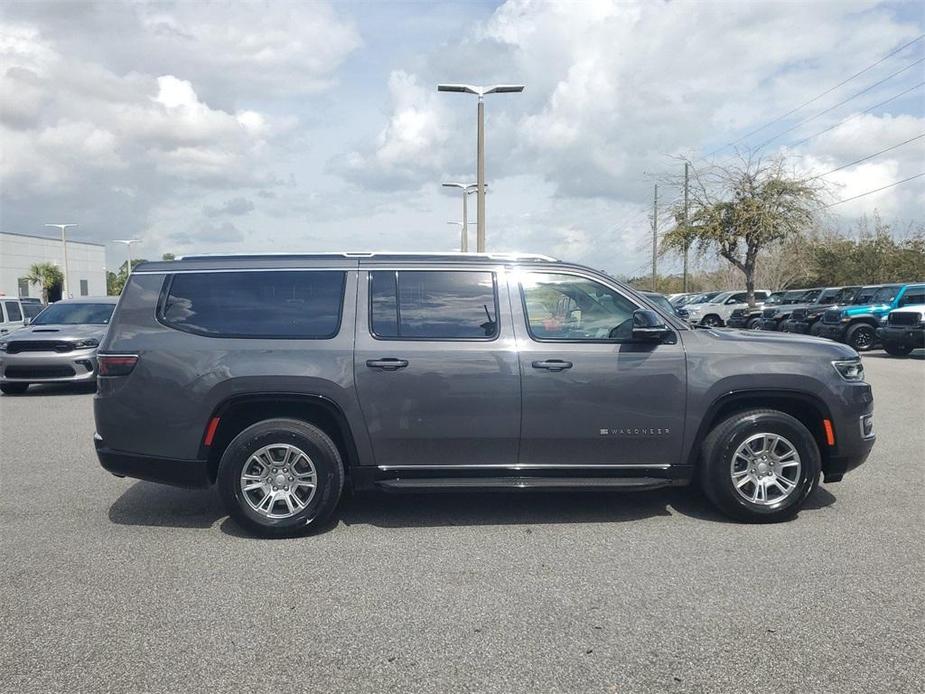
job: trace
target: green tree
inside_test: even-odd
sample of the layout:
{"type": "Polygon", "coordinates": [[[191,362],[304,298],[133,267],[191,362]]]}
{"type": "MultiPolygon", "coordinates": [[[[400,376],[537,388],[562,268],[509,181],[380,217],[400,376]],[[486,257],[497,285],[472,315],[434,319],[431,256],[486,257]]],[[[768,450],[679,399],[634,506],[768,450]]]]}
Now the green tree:
{"type": "Polygon", "coordinates": [[[171,253],[170,252],[162,254],[162,260],[165,261],[172,261],[176,259],[175,253],[171,253]]]}
{"type": "Polygon", "coordinates": [[[53,290],[62,286],[64,278],[63,274],[59,268],[53,264],[48,262],[36,263],[31,265],[25,279],[31,284],[39,285],[42,292],[42,299],[43,303],[48,304],[50,294],[53,290]]]}
{"type": "Polygon", "coordinates": [[[691,247],[701,254],[714,254],[728,261],[743,274],[749,304],[754,305],[755,280],[759,259],[766,250],[810,228],[816,213],[821,207],[821,186],[810,179],[804,179],[789,173],[783,159],[762,160],[756,157],[741,157],[730,164],[711,167],[702,171],[689,167],[694,171],[690,199],[690,213],[685,224],[684,215],[675,209],[676,225],[663,236],[661,243],[663,252],[683,252],[686,247],[691,247]]]}
{"type": "MultiPolygon", "coordinates": [[[[117,274],[107,270],[107,293],[110,295],[116,295],[121,294],[128,277],[127,268],[127,263],[123,262],[119,268],[117,274]]],[[[133,258],[131,261],[131,266],[133,269],[138,265],[146,261],[146,259],[133,258]]]]}

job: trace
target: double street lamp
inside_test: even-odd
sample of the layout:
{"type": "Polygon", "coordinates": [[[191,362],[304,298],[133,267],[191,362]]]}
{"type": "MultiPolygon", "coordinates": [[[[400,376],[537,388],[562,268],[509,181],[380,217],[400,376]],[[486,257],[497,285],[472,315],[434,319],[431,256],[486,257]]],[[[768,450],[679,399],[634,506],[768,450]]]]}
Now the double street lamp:
{"type": "Polygon", "coordinates": [[[79,226],[75,223],[61,224],[52,224],[48,223],[43,226],[60,229],[61,234],[61,238],[63,250],[64,269],[62,285],[62,295],[65,299],[70,298],[68,291],[68,259],[66,235],[67,228],[79,226]]]}
{"type": "Polygon", "coordinates": [[[524,85],[504,85],[480,86],[461,84],[438,84],[437,90],[444,92],[470,93],[478,96],[477,163],[477,252],[485,253],[485,181],[484,140],[484,95],[496,93],[518,93],[524,91],[524,85]]]}

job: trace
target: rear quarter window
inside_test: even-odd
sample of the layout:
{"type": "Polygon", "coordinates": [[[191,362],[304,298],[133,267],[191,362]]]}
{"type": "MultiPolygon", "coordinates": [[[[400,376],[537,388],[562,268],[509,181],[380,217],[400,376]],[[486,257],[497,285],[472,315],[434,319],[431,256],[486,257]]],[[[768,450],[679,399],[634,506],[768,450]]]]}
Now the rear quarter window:
{"type": "Polygon", "coordinates": [[[341,321],[345,282],[345,271],[314,271],[294,270],[290,271],[251,271],[178,273],[168,278],[158,318],[168,326],[191,333],[216,337],[315,339],[331,339],[338,333],[341,321]]]}

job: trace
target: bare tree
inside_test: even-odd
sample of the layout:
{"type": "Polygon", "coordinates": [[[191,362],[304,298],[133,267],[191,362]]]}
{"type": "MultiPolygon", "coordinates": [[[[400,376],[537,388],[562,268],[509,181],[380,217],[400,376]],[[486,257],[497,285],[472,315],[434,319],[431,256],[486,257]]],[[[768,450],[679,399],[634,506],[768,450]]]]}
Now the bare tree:
{"type": "Polygon", "coordinates": [[[662,250],[668,252],[682,252],[690,246],[701,254],[714,254],[728,261],[744,275],[748,304],[754,305],[755,280],[759,259],[766,250],[810,228],[817,213],[821,209],[823,187],[817,180],[799,176],[788,170],[785,159],[741,155],[730,163],[698,169],[688,162],[693,173],[690,190],[690,213],[686,222],[680,210],[675,215],[676,225],[661,238],[662,250]]]}

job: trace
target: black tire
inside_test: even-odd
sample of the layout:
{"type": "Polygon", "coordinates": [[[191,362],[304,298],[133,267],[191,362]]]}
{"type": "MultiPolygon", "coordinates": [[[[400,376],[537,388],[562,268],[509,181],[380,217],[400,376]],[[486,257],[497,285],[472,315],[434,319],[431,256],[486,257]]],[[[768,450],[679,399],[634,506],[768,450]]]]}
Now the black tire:
{"type": "Polygon", "coordinates": [[[710,328],[714,327],[718,327],[722,325],[722,321],[716,314],[711,314],[706,316],[702,319],[700,324],[705,327],[710,328]]]}
{"type": "Polygon", "coordinates": [[[7,395],[20,394],[24,394],[27,390],[30,384],[26,383],[6,383],[4,384],[0,384],[0,392],[7,395]]]}
{"type": "Polygon", "coordinates": [[[850,327],[846,333],[845,342],[858,352],[868,351],[874,347],[876,336],[874,328],[866,323],[859,323],[850,327]]]}
{"type": "Polygon", "coordinates": [[[225,508],[236,523],[249,532],[266,537],[287,537],[306,534],[319,527],[331,514],[337,506],[343,488],[345,475],[340,451],[328,435],[320,429],[304,421],[283,418],[262,421],[248,427],[235,437],[224,451],[218,471],[217,486],[225,508]],[[243,469],[252,454],[270,444],[289,444],[302,450],[310,459],[315,468],[316,489],[304,509],[288,517],[275,519],[262,515],[252,508],[245,499],[240,482],[243,469]]]}
{"type": "Polygon", "coordinates": [[[809,335],[819,337],[821,334],[823,326],[821,321],[817,321],[811,325],[809,331],[809,335]]]}
{"type": "Polygon", "coordinates": [[[885,351],[892,356],[908,356],[913,350],[912,345],[889,342],[885,342],[883,346],[885,351]]]}
{"type": "Polygon", "coordinates": [[[703,443],[700,480],[704,493],[721,512],[737,520],[753,523],[769,523],[789,520],[797,514],[808,496],[814,491],[819,482],[821,467],[818,445],[809,430],[795,418],[778,410],[756,409],[733,414],[715,426],[703,443]],[[790,441],[800,457],[801,467],[796,488],[777,503],[762,505],[745,500],[736,490],[730,473],[734,455],[739,446],[751,436],[758,433],[778,434],[790,441]]]}
{"type": "Polygon", "coordinates": [[[747,324],[747,330],[761,330],[761,318],[756,317],[749,320],[747,324]]]}

